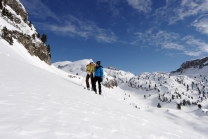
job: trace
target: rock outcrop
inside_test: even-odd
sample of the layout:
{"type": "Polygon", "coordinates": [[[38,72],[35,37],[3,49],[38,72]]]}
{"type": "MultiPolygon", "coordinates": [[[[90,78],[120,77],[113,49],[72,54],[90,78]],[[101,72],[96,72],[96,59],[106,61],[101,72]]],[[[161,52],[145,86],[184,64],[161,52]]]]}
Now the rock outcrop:
{"type": "Polygon", "coordinates": [[[20,2],[19,0],[4,0],[2,1],[0,1],[1,2],[3,2],[4,7],[2,9],[1,14],[2,18],[10,24],[17,28],[17,30],[10,30],[5,27],[2,30],[1,37],[7,41],[10,45],[13,45],[13,39],[15,39],[25,47],[32,56],[36,56],[40,58],[39,59],[45,62],[50,65],[51,64],[50,57],[51,59],[50,46],[46,46],[46,44],[41,41],[38,37],[38,34],[33,27],[31,23],[31,22],[28,21],[28,13],[20,2]],[[26,30],[21,28],[24,27],[28,30],[24,31],[26,30]],[[7,7],[9,6],[10,8],[7,7]],[[21,24],[20,26],[18,25],[21,24]]]}
{"type": "Polygon", "coordinates": [[[183,63],[180,68],[175,71],[170,72],[172,73],[181,73],[185,70],[191,68],[196,68],[201,69],[206,66],[208,66],[208,57],[204,57],[206,58],[199,59],[188,61],[183,63]]]}
{"type": "Polygon", "coordinates": [[[44,61],[48,64],[50,65],[51,63],[50,59],[51,57],[50,52],[50,48],[47,47],[44,43],[40,42],[41,43],[35,42],[34,43],[34,39],[36,38],[36,37],[36,35],[33,37],[35,37],[35,38],[32,38],[31,36],[27,35],[24,34],[17,31],[14,31],[8,30],[5,26],[2,31],[3,32],[2,34],[2,38],[4,39],[12,45],[13,43],[13,39],[15,39],[25,47],[32,56],[36,56],[39,57],[40,60],[44,61]]]}
{"type": "Polygon", "coordinates": [[[118,85],[117,81],[114,79],[113,80],[107,81],[103,83],[104,86],[108,88],[111,88],[119,86],[118,85]]]}
{"type": "Polygon", "coordinates": [[[7,0],[5,1],[7,5],[11,7],[16,13],[18,15],[20,15],[24,22],[27,22],[28,20],[28,13],[23,6],[19,1],[20,0],[7,0]]]}

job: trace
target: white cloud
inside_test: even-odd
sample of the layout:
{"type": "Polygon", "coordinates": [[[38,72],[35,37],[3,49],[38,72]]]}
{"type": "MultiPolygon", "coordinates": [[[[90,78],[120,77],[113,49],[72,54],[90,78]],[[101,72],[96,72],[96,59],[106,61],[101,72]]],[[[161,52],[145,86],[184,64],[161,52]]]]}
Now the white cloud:
{"type": "Polygon", "coordinates": [[[59,20],[55,13],[51,11],[48,7],[41,2],[41,0],[20,0],[26,8],[26,9],[29,13],[29,17],[31,15],[36,18],[41,19],[47,19],[45,18],[49,17],[57,21],[59,21],[59,20]]]}
{"type": "Polygon", "coordinates": [[[152,3],[152,1],[150,0],[127,0],[128,4],[131,6],[135,9],[139,11],[140,12],[141,11],[145,13],[150,13],[152,9],[151,7],[152,3]]]}
{"type": "Polygon", "coordinates": [[[166,6],[163,7],[156,10],[155,14],[157,17],[159,22],[160,21],[168,21],[170,25],[171,24],[175,24],[177,21],[182,20],[183,20],[188,17],[198,15],[203,14],[208,12],[208,0],[166,0],[166,6]]]}
{"type": "Polygon", "coordinates": [[[208,53],[208,43],[206,43],[200,40],[201,39],[196,39],[192,36],[189,36],[185,37],[181,40],[186,41],[184,42],[190,46],[192,46],[193,49],[194,47],[195,52],[200,51],[202,53],[208,53]]]}
{"type": "Polygon", "coordinates": [[[112,43],[117,41],[117,37],[115,35],[112,31],[100,28],[94,23],[90,21],[86,20],[81,20],[71,15],[68,15],[67,18],[64,18],[62,25],[58,25],[53,23],[36,23],[37,26],[41,28],[47,30],[49,30],[57,34],[66,35],[70,36],[71,37],[80,37],[85,39],[89,39],[92,38],[99,42],[112,43]]]}
{"type": "Polygon", "coordinates": [[[168,49],[182,50],[184,50],[184,46],[176,43],[170,42],[171,43],[167,43],[163,45],[163,48],[168,49]]]}
{"type": "Polygon", "coordinates": [[[170,32],[159,30],[155,28],[150,28],[152,29],[149,29],[143,33],[139,32],[135,33],[136,37],[136,40],[132,43],[135,44],[139,44],[137,43],[141,44],[141,43],[160,47],[165,45],[166,43],[166,45],[170,42],[177,41],[180,36],[180,35],[173,32],[170,32]]]}
{"type": "Polygon", "coordinates": [[[95,23],[85,19],[79,19],[74,16],[71,15],[59,16],[54,13],[43,3],[39,0],[32,1],[26,0],[21,0],[21,1],[27,8],[32,16],[39,19],[44,19],[42,20],[47,21],[46,18],[50,18],[54,19],[58,22],[57,23],[53,22],[54,23],[42,22],[36,22],[35,25],[42,30],[51,31],[54,33],[63,35],[67,35],[71,37],[80,37],[86,39],[94,39],[99,42],[112,43],[117,41],[117,38],[114,33],[110,30],[103,29],[97,26],[95,23]]]}
{"type": "Polygon", "coordinates": [[[189,56],[193,56],[197,57],[202,55],[202,52],[198,51],[200,52],[192,51],[184,51],[184,54],[189,56]]]}
{"type": "Polygon", "coordinates": [[[208,43],[205,42],[199,39],[197,39],[192,36],[181,37],[179,34],[173,32],[169,32],[156,29],[158,28],[153,28],[143,32],[145,33],[139,32],[135,33],[135,40],[131,43],[134,45],[142,46],[140,45],[147,46],[151,46],[156,47],[162,49],[166,49],[173,52],[183,52],[181,53],[187,55],[192,56],[201,56],[208,53],[208,43]],[[172,51],[172,50],[176,50],[177,51],[172,51]]]}
{"type": "Polygon", "coordinates": [[[118,8],[115,7],[122,1],[118,0],[97,0],[98,4],[101,3],[108,3],[109,5],[109,11],[112,12],[113,16],[117,16],[120,15],[120,12],[118,8]]]}
{"type": "Polygon", "coordinates": [[[208,36],[208,17],[204,16],[206,17],[202,17],[196,20],[192,23],[192,26],[196,27],[197,31],[198,31],[203,34],[207,34],[208,36]]]}

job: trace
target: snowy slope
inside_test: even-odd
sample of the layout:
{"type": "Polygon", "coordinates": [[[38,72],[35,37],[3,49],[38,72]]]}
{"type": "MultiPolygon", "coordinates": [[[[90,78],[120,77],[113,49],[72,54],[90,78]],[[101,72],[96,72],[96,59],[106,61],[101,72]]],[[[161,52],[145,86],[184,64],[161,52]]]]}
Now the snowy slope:
{"type": "MultiPolygon", "coordinates": [[[[119,88],[109,89],[103,87],[105,98],[83,89],[80,85],[82,83],[82,79],[74,78],[68,78],[68,74],[62,71],[57,69],[53,66],[49,66],[35,57],[31,57],[27,52],[23,46],[15,42],[13,46],[8,45],[6,41],[0,39],[0,63],[1,67],[0,74],[0,110],[0,136],[4,139],[9,139],[13,138],[18,139],[42,138],[46,139],[83,138],[97,138],[120,139],[129,138],[133,139],[140,138],[146,138],[150,139],[155,138],[207,138],[208,133],[206,132],[208,127],[207,117],[202,115],[198,116],[192,113],[187,113],[170,108],[168,113],[166,108],[159,109],[152,107],[148,107],[143,109],[139,109],[131,106],[128,102],[123,100],[123,96],[129,92],[119,88]]],[[[139,101],[145,103],[141,98],[139,101]]]]}
{"type": "Polygon", "coordinates": [[[202,69],[194,68],[190,68],[185,70],[181,73],[175,73],[171,75],[185,75],[190,76],[195,75],[199,76],[200,75],[208,75],[208,66],[204,67],[202,69]]]}

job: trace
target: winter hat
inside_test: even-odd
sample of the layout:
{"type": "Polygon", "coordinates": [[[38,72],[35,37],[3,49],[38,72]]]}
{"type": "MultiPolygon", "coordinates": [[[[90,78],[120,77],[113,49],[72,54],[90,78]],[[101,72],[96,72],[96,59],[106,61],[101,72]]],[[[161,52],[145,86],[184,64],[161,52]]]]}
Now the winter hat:
{"type": "Polygon", "coordinates": [[[100,61],[97,61],[96,64],[100,65],[100,61]]]}
{"type": "Polygon", "coordinates": [[[93,63],[93,61],[94,60],[90,59],[90,63],[93,63]]]}
{"type": "Polygon", "coordinates": [[[91,64],[92,62],[94,64],[93,60],[91,58],[89,63],[91,64]]]}

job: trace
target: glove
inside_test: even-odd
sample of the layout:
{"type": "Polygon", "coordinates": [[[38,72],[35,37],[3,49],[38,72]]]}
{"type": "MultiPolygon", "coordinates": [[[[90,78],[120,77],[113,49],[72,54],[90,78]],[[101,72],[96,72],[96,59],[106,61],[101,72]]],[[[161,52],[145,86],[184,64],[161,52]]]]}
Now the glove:
{"type": "Polygon", "coordinates": [[[100,78],[100,82],[103,82],[103,78],[100,78]]]}

